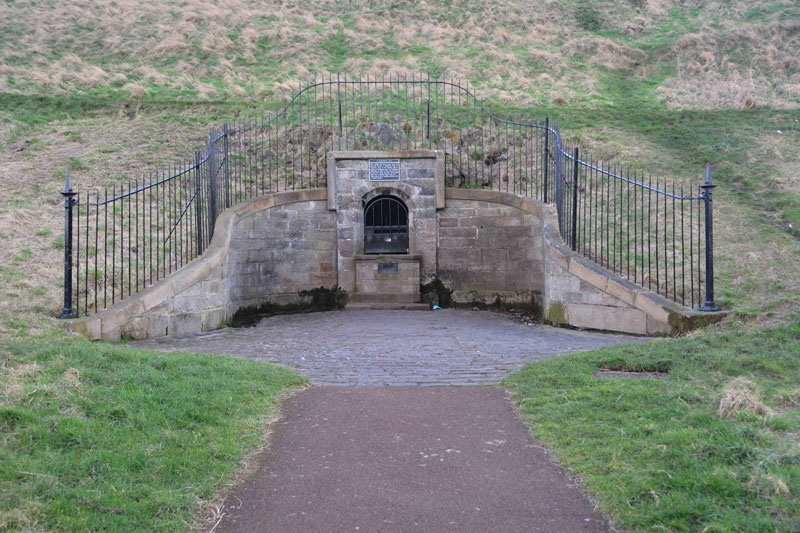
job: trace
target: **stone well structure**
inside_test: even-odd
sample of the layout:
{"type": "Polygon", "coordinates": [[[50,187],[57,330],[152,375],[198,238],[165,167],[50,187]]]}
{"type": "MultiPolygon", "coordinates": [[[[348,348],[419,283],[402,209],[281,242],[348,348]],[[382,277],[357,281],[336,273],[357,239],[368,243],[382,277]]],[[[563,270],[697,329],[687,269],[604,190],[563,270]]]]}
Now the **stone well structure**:
{"type": "Polygon", "coordinates": [[[192,334],[225,326],[237,311],[251,307],[302,303],[300,292],[318,287],[341,287],[349,294],[349,307],[430,308],[421,301],[421,286],[436,279],[452,292],[453,301],[533,305],[541,310],[545,320],[555,324],[644,335],[670,335],[718,317],[689,310],[620,278],[572,252],[564,244],[559,234],[554,207],[509,193],[485,190],[445,188],[443,153],[436,151],[328,152],[328,188],[275,193],[241,203],[225,211],[217,221],[213,241],[203,255],[184,268],[111,309],[70,323],[72,328],[93,339],[141,338],[192,334]]]}

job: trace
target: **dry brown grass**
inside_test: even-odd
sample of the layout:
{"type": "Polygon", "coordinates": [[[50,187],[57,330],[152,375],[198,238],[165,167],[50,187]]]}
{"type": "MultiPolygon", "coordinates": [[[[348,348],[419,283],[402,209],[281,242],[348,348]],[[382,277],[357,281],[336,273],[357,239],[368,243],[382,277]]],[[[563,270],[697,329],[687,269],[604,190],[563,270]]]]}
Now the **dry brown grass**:
{"type": "Polygon", "coordinates": [[[330,44],[344,35],[347,70],[376,72],[418,70],[420,62],[474,81],[484,96],[505,103],[591,103],[598,97],[594,89],[606,69],[622,72],[655,72],[662,61],[675,61],[679,68],[659,89],[659,94],[670,106],[693,108],[797,107],[800,84],[797,54],[799,22],[782,20],[780,12],[753,24],[743,20],[752,3],[738,0],[728,9],[713,3],[703,5],[697,20],[715,20],[699,34],[675,35],[677,42],[669,56],[648,58],[636,46],[636,39],[647,39],[648,32],[669,20],[671,9],[685,7],[677,0],[649,0],[640,9],[623,2],[603,5],[603,30],[619,30],[625,38],[600,38],[583,31],[573,23],[573,8],[555,0],[545,0],[533,8],[522,1],[486,2],[455,1],[449,8],[433,1],[362,5],[330,0],[292,2],[243,0],[167,0],[136,4],[111,0],[73,0],[44,4],[35,0],[21,0],[0,5],[0,17],[10,30],[0,34],[0,74],[0,92],[35,92],[62,95],[105,88],[120,88],[134,98],[142,98],[163,88],[192,90],[197,98],[279,98],[279,85],[331,69],[330,44]],[[390,65],[380,64],[383,52],[391,53],[390,65]],[[221,90],[210,90],[221,81],[228,87],[221,90]],[[485,62],[492,64],[492,73],[485,72],[485,62]],[[541,77],[541,68],[548,70],[549,77],[541,77]]]}
{"type": "Polygon", "coordinates": [[[784,108],[800,108],[800,57],[796,54],[800,43],[800,20],[775,20],[769,23],[747,25],[728,23],[724,32],[714,31],[709,27],[698,33],[684,35],[673,48],[672,54],[677,63],[677,72],[658,91],[670,106],[677,108],[726,108],[747,109],[759,107],[784,108]]]}
{"type": "Polygon", "coordinates": [[[733,418],[741,412],[745,411],[753,413],[760,416],[774,416],[774,411],[762,403],[760,399],[760,391],[756,384],[749,380],[739,377],[730,382],[726,387],[719,405],[717,413],[720,418],[727,419],[733,418]]]}
{"type": "Polygon", "coordinates": [[[28,332],[35,333],[52,329],[57,322],[54,318],[60,310],[63,251],[55,245],[63,232],[63,219],[56,214],[63,211],[59,192],[63,189],[63,176],[70,157],[80,161],[85,167],[71,172],[78,188],[84,191],[119,182],[122,175],[140,178],[150,171],[182,158],[203,146],[207,139],[206,127],[196,128],[183,122],[167,121],[153,112],[130,109],[127,115],[79,119],[69,124],[53,124],[45,131],[34,134],[38,142],[30,143],[33,134],[7,145],[0,152],[0,179],[4,185],[0,190],[0,277],[0,335],[14,332],[16,324],[24,324],[28,332]]]}

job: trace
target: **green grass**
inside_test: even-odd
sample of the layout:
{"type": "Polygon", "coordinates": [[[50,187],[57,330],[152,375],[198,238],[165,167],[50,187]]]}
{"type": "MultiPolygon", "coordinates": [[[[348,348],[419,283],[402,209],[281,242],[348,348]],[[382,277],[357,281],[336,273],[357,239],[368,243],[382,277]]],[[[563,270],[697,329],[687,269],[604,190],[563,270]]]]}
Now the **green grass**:
{"type": "Polygon", "coordinates": [[[234,479],[246,450],[263,442],[265,424],[279,395],[304,383],[304,379],[294,372],[270,365],[218,356],[147,352],[103,343],[94,344],[53,334],[40,338],[20,338],[0,342],[0,510],[0,529],[143,531],[183,531],[195,520],[199,501],[213,498],[221,485],[234,479]]]}
{"type": "Polygon", "coordinates": [[[549,448],[584,481],[587,489],[598,498],[600,510],[613,516],[616,525],[630,531],[795,531],[800,521],[800,450],[797,443],[800,421],[800,322],[756,333],[730,333],[612,348],[565,356],[528,366],[506,380],[534,437],[549,448]],[[720,419],[716,412],[726,384],[740,375],[760,386],[764,403],[777,411],[774,417],[761,417],[745,411],[730,420],[720,419]],[[594,378],[597,368],[636,370],[670,370],[666,380],[594,378]]]}

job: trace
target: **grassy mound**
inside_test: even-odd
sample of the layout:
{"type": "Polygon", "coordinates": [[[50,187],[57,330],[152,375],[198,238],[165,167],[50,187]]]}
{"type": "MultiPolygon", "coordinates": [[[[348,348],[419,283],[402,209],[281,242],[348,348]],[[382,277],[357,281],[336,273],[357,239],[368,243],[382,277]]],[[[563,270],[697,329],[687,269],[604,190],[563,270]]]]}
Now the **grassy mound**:
{"type": "Polygon", "coordinates": [[[91,530],[141,531],[186,529],[198,512],[198,504],[213,497],[222,484],[231,480],[241,465],[245,450],[262,443],[267,419],[279,395],[304,383],[302,376],[280,367],[225,357],[171,353],[163,354],[105,344],[98,344],[52,336],[0,342],[0,529],[91,530]]]}
{"type": "Polygon", "coordinates": [[[800,523],[800,448],[796,439],[800,428],[800,323],[753,334],[735,333],[611,348],[562,357],[528,366],[506,381],[535,437],[558,454],[563,463],[583,479],[588,490],[598,498],[601,510],[614,516],[618,526],[635,530],[702,531],[791,531],[800,523]],[[752,404],[770,409],[740,409],[727,420],[717,413],[729,398],[731,382],[741,382],[742,377],[761,390],[761,398],[752,404]],[[634,371],[669,368],[667,379],[617,379],[592,377],[600,367],[634,371]]]}

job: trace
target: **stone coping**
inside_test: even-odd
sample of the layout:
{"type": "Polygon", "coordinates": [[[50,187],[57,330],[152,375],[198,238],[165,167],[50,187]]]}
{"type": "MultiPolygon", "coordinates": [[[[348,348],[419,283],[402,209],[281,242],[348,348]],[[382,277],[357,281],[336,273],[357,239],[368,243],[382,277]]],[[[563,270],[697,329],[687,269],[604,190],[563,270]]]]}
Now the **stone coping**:
{"type": "Polygon", "coordinates": [[[418,255],[398,254],[357,254],[354,258],[358,261],[373,261],[396,262],[404,262],[421,261],[422,256],[418,255]]]}
{"type": "MultiPolygon", "coordinates": [[[[327,199],[327,189],[310,189],[295,191],[280,192],[242,202],[224,211],[217,220],[213,239],[203,254],[175,272],[158,281],[146,289],[97,314],[64,322],[67,328],[92,340],[105,340],[116,341],[120,340],[120,329],[128,321],[161,305],[181,292],[206,278],[213,270],[222,266],[229,253],[232,230],[241,218],[265,209],[298,202],[323,201],[327,199]]],[[[231,310],[227,309],[229,315],[231,310]]]]}
{"type": "Polygon", "coordinates": [[[363,151],[330,151],[327,155],[327,159],[338,160],[360,160],[384,158],[391,159],[435,159],[443,156],[442,151],[434,150],[390,150],[386,151],[374,150],[365,150],[363,151]]]}
{"type": "Polygon", "coordinates": [[[590,260],[572,251],[564,242],[558,230],[557,214],[555,206],[506,192],[475,189],[447,188],[445,192],[447,199],[454,199],[489,202],[511,206],[532,214],[540,215],[544,225],[545,252],[566,271],[598,289],[643,312],[657,321],[669,325],[672,335],[718,322],[726,316],[725,311],[707,312],[687,308],[665,298],[654,291],[648,290],[620,277],[590,260]]]}

